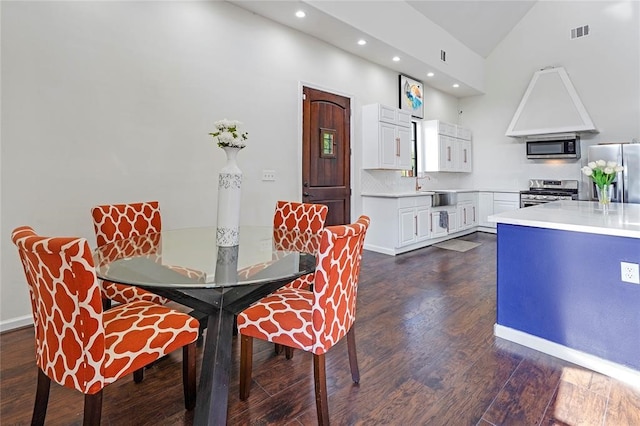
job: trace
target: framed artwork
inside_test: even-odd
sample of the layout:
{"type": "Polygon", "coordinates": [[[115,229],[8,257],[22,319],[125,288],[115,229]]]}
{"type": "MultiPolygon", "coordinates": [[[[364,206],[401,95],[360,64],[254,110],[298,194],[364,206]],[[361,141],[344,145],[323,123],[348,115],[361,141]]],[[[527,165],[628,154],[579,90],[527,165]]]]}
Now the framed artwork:
{"type": "Polygon", "coordinates": [[[404,75],[399,75],[399,109],[410,112],[412,116],[421,119],[424,117],[424,90],[423,83],[404,75]]]}

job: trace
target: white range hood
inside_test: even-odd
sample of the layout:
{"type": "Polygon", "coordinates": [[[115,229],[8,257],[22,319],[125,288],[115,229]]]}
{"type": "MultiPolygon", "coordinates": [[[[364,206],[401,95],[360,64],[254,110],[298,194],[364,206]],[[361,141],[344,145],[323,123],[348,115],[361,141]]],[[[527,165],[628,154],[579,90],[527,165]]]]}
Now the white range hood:
{"type": "Polygon", "coordinates": [[[506,132],[506,136],[517,137],[522,137],[560,133],[575,133],[588,132],[597,133],[597,130],[571,82],[567,73],[563,67],[538,70],[534,75],[518,107],[506,132]]]}

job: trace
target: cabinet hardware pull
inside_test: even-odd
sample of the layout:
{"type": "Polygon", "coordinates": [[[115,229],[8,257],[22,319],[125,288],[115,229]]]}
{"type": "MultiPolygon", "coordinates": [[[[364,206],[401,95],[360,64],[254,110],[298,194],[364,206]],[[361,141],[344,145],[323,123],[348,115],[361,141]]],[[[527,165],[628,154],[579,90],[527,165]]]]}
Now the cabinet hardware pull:
{"type": "Polygon", "coordinates": [[[474,205],[473,207],[473,220],[475,223],[476,219],[476,210],[474,205]]]}
{"type": "Polygon", "coordinates": [[[465,149],[463,150],[464,154],[464,163],[467,163],[467,150],[465,149]]]}
{"type": "Polygon", "coordinates": [[[451,161],[451,147],[448,146],[447,149],[447,161],[451,161]]]}
{"type": "Polygon", "coordinates": [[[398,136],[396,139],[396,156],[400,157],[400,139],[398,136]]]}
{"type": "Polygon", "coordinates": [[[414,233],[417,237],[418,233],[418,227],[417,216],[414,216],[414,220],[415,224],[414,231],[415,229],[414,233]]]}

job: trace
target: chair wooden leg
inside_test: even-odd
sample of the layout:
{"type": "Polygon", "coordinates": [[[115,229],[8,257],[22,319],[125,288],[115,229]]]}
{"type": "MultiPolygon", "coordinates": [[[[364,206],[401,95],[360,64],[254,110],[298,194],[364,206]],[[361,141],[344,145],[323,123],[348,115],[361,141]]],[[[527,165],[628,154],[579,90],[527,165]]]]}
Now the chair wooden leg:
{"type": "Polygon", "coordinates": [[[105,311],[111,308],[112,304],[112,302],[111,300],[107,298],[103,298],[102,300],[103,310],[105,311]]]}
{"type": "Polygon", "coordinates": [[[183,347],[183,386],[185,405],[186,410],[191,410],[195,407],[196,401],[196,342],[193,342],[183,347]]]}
{"type": "Polygon", "coordinates": [[[250,391],[252,371],[253,338],[250,336],[241,335],[241,347],[240,370],[240,387],[239,391],[241,400],[245,400],[249,397],[250,391]]]}
{"type": "Polygon", "coordinates": [[[31,424],[33,426],[37,425],[40,426],[44,425],[44,422],[46,415],[50,390],[51,379],[39,368],[38,369],[37,388],[31,424]]]}
{"type": "Polygon", "coordinates": [[[144,367],[141,368],[133,372],[134,382],[136,383],[140,383],[143,381],[144,377],[144,367]]]}
{"type": "Polygon", "coordinates": [[[83,426],[91,426],[100,425],[101,417],[102,400],[103,392],[101,389],[100,391],[94,394],[85,394],[84,403],[84,413],[83,426]]]}
{"type": "Polygon", "coordinates": [[[289,360],[293,358],[293,356],[294,348],[287,346],[285,346],[285,358],[289,360]]]}
{"type": "Polygon", "coordinates": [[[326,383],[325,354],[318,355],[314,354],[313,356],[314,362],[314,377],[316,401],[318,424],[321,426],[329,426],[329,418],[328,403],[326,383]]]}
{"type": "Polygon", "coordinates": [[[358,364],[357,359],[356,347],[354,326],[353,324],[351,328],[347,333],[348,353],[352,379],[354,383],[358,384],[360,379],[358,364]]]}
{"type": "Polygon", "coordinates": [[[276,355],[278,355],[282,353],[284,348],[284,346],[280,344],[274,343],[274,350],[276,355]]]}

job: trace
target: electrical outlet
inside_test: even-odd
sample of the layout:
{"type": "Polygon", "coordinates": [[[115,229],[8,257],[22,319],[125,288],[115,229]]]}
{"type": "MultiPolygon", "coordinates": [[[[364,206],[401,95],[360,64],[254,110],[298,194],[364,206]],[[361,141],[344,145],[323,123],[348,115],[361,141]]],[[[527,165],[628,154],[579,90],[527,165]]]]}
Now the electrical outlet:
{"type": "Polygon", "coordinates": [[[621,280],[624,282],[632,283],[636,284],[640,284],[640,276],[639,265],[635,263],[621,262],[621,280]]]}
{"type": "Polygon", "coordinates": [[[263,170],[262,176],[262,180],[265,181],[275,181],[275,174],[276,174],[275,170],[263,170]]]}

